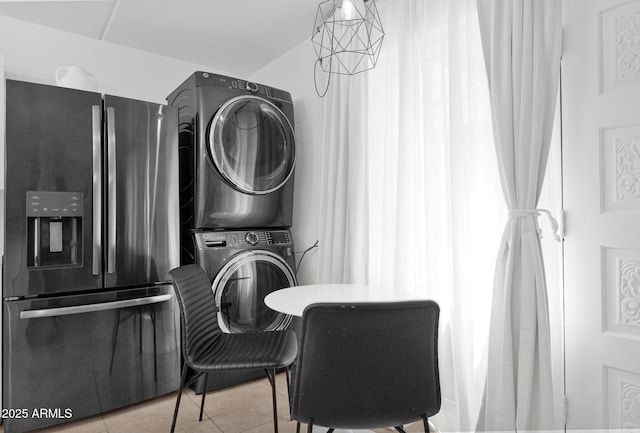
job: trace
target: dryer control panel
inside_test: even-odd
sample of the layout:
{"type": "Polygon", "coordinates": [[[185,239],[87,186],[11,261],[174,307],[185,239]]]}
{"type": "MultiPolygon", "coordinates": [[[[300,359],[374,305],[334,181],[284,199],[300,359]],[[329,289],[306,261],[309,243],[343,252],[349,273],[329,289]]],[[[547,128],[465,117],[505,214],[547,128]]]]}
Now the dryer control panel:
{"type": "Polygon", "coordinates": [[[195,237],[199,248],[237,248],[250,247],[264,245],[288,245],[292,243],[291,238],[291,234],[289,230],[275,230],[263,231],[250,230],[246,231],[212,232],[204,232],[196,233],[195,237]]]}
{"type": "Polygon", "coordinates": [[[239,91],[245,91],[252,94],[256,94],[265,96],[285,102],[292,103],[291,95],[289,92],[261,84],[241,79],[234,78],[207,72],[195,72],[195,78],[199,86],[200,85],[210,85],[232,89],[239,91]]]}

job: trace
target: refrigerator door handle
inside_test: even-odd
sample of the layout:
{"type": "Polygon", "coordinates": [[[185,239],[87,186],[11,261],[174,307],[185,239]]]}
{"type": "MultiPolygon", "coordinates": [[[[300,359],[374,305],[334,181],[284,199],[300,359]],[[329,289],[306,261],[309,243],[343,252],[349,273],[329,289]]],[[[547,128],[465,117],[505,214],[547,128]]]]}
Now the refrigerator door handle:
{"type": "Polygon", "coordinates": [[[101,270],[102,262],[102,187],[101,183],[102,175],[102,169],[101,146],[102,138],[101,133],[102,129],[101,106],[96,105],[92,105],[92,157],[93,155],[92,168],[93,218],[93,241],[92,264],[92,275],[99,275],[101,270]]]}
{"type": "Polygon", "coordinates": [[[113,310],[121,308],[141,306],[169,301],[173,298],[173,294],[163,294],[161,295],[114,301],[92,304],[73,306],[21,311],[19,315],[20,319],[29,319],[50,317],[63,316],[75,314],[113,310]]]}
{"type": "Polygon", "coordinates": [[[108,222],[107,245],[107,273],[112,274],[116,272],[116,178],[116,144],[115,121],[115,109],[112,107],[107,107],[107,130],[108,186],[108,222]]]}

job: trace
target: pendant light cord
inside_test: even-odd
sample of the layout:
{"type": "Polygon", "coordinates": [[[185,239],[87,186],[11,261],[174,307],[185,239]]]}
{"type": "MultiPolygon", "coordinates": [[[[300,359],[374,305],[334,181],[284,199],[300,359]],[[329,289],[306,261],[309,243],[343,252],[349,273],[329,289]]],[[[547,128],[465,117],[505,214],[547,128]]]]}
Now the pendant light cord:
{"type": "Polygon", "coordinates": [[[330,82],[331,76],[331,72],[328,73],[328,77],[326,86],[323,93],[320,93],[317,82],[317,76],[318,64],[322,62],[321,58],[318,58],[315,63],[314,66],[314,84],[316,92],[317,93],[319,97],[324,97],[326,94],[328,90],[330,82]]]}

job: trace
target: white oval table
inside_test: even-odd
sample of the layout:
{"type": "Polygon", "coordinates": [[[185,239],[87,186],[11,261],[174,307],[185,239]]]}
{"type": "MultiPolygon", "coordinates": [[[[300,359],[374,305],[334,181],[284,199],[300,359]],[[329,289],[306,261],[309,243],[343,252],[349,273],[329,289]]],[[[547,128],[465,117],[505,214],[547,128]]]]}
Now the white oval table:
{"type": "Polygon", "coordinates": [[[339,303],[362,302],[389,302],[428,299],[402,290],[357,284],[315,284],[289,287],[269,293],[264,300],[265,304],[270,308],[276,311],[294,316],[301,317],[305,308],[309,305],[316,303],[339,303]]]}
{"type": "MultiPolygon", "coordinates": [[[[309,305],[316,303],[340,303],[363,302],[390,302],[429,299],[402,290],[357,284],[317,284],[313,285],[292,286],[269,293],[264,300],[265,304],[270,308],[276,311],[298,317],[302,317],[304,309],[309,305]]],[[[335,429],[335,433],[374,433],[369,430],[351,430],[335,429]]],[[[316,426],[312,431],[317,432],[326,432],[326,427],[316,426]]]]}

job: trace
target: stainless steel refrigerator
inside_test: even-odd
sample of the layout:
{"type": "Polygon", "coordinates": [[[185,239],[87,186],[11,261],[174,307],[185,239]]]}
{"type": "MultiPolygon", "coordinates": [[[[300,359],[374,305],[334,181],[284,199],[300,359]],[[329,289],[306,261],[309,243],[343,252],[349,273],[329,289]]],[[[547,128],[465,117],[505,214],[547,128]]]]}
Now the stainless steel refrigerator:
{"type": "Polygon", "coordinates": [[[101,94],[38,84],[6,80],[6,167],[5,244],[3,262],[3,408],[5,433],[13,433],[93,415],[177,390],[180,358],[178,310],[168,278],[168,271],[179,264],[178,154],[177,111],[172,107],[101,94]]]}

